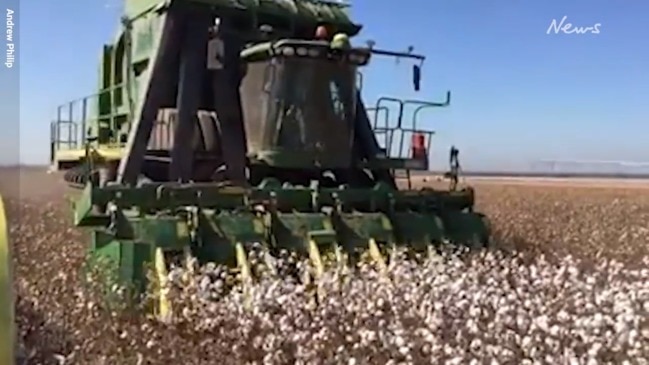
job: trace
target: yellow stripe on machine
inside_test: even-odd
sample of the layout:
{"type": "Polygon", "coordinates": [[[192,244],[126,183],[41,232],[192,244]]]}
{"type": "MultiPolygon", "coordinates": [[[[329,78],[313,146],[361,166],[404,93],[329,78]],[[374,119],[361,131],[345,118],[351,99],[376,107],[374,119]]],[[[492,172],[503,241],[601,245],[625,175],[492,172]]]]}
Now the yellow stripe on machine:
{"type": "Polygon", "coordinates": [[[0,196],[0,364],[15,364],[14,352],[15,348],[15,332],[14,305],[11,274],[11,259],[6,219],[4,205],[0,196]]]}
{"type": "Polygon", "coordinates": [[[241,281],[243,285],[244,291],[244,307],[250,310],[252,303],[252,296],[251,287],[253,278],[252,274],[252,270],[250,266],[244,246],[240,241],[235,244],[237,266],[239,270],[241,277],[241,281]]]}
{"type": "MultiPolygon", "coordinates": [[[[85,149],[60,149],[55,152],[54,159],[57,161],[77,161],[85,158],[86,153],[85,149]]],[[[122,157],[124,149],[121,147],[103,147],[94,149],[93,150],[96,156],[107,160],[118,160],[122,157]]]]}
{"type": "Polygon", "coordinates": [[[155,253],[154,265],[157,278],[157,300],[154,306],[154,312],[158,320],[166,323],[171,321],[172,311],[171,304],[168,297],[168,276],[167,265],[164,251],[160,248],[156,248],[155,253]]]}

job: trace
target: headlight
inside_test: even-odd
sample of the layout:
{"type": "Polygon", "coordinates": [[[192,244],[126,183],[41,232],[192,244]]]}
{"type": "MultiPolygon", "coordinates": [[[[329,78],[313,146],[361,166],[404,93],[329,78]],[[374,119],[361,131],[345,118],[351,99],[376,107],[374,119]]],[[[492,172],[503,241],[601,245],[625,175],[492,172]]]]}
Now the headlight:
{"type": "Polygon", "coordinates": [[[306,56],[308,54],[308,50],[306,48],[302,47],[301,47],[297,49],[297,54],[300,56],[306,56]]]}
{"type": "Polygon", "coordinates": [[[312,48],[308,50],[308,55],[315,58],[320,56],[320,52],[319,50],[315,48],[312,48]]]}
{"type": "Polygon", "coordinates": [[[295,53],[295,49],[291,47],[284,47],[282,50],[282,54],[285,56],[293,56],[295,53]]]}

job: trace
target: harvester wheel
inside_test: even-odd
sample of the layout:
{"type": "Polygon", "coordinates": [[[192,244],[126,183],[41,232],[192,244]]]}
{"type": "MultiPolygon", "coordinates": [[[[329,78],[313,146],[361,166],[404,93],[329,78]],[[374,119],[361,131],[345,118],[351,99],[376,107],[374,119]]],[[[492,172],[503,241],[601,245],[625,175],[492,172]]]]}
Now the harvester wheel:
{"type": "Polygon", "coordinates": [[[84,162],[66,171],[64,175],[64,179],[69,186],[76,189],[83,189],[87,182],[87,178],[85,174],[86,172],[86,166],[84,162]]]}
{"type": "Polygon", "coordinates": [[[15,348],[16,344],[15,339],[14,304],[12,289],[12,278],[11,259],[6,219],[4,205],[0,196],[0,328],[4,328],[0,332],[0,364],[11,364],[15,363],[15,348]]]}

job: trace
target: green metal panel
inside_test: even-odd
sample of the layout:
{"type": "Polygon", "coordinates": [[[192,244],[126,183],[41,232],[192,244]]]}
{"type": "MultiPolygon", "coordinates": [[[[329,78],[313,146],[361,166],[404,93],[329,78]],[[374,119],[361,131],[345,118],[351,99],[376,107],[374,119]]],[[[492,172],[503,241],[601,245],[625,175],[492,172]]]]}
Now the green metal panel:
{"type": "Polygon", "coordinates": [[[101,263],[101,267],[108,279],[115,280],[119,283],[127,285],[138,292],[142,292],[146,288],[147,280],[147,267],[152,263],[155,247],[161,247],[166,250],[179,251],[190,243],[187,227],[179,217],[157,217],[128,218],[124,223],[130,225],[131,231],[123,228],[119,230],[132,232],[132,238],[116,238],[115,232],[100,229],[93,232],[91,250],[91,258],[101,263]]]}
{"type": "Polygon", "coordinates": [[[361,27],[353,23],[348,14],[344,6],[330,2],[325,2],[306,0],[284,1],[280,0],[193,0],[193,2],[210,5],[222,11],[227,11],[231,13],[244,13],[251,18],[255,15],[262,23],[266,17],[273,17],[281,19],[286,23],[293,23],[299,25],[314,25],[318,23],[325,23],[330,24],[341,30],[351,35],[355,35],[359,32],[361,27]]]}
{"type": "Polygon", "coordinates": [[[98,267],[103,271],[102,273],[109,284],[117,283],[128,287],[137,293],[141,293],[145,290],[147,282],[147,265],[151,263],[153,258],[153,246],[136,242],[131,240],[117,240],[109,234],[99,231],[94,231],[92,241],[93,249],[91,253],[91,259],[102,264],[98,267]]]}
{"type": "Polygon", "coordinates": [[[102,206],[110,203],[122,209],[129,209],[135,207],[146,210],[159,210],[172,211],[183,207],[192,206],[224,210],[252,209],[255,204],[269,205],[284,212],[297,211],[306,213],[317,212],[324,207],[335,207],[345,211],[353,210],[388,213],[398,211],[436,212],[441,210],[448,211],[462,211],[474,205],[474,195],[471,189],[455,191],[422,190],[418,191],[397,191],[380,184],[371,189],[325,188],[314,188],[267,185],[254,188],[224,187],[212,184],[193,184],[181,185],[170,183],[149,184],[136,188],[115,185],[101,188],[88,186],[81,195],[75,207],[75,224],[82,226],[90,226],[99,225],[110,217],[105,213],[94,211],[90,208],[94,205],[102,206]]]}
{"type": "Polygon", "coordinates": [[[445,230],[449,238],[456,242],[461,242],[469,245],[473,245],[480,242],[487,243],[490,235],[490,229],[488,220],[483,214],[470,212],[466,212],[451,210],[441,212],[440,216],[444,223],[445,230]]]}
{"type": "Polygon", "coordinates": [[[105,90],[111,88],[112,62],[113,45],[104,45],[102,54],[101,75],[100,94],[98,98],[98,115],[106,115],[110,114],[111,110],[111,96],[109,92],[101,92],[101,90],[105,90]]]}
{"type": "Polygon", "coordinates": [[[154,37],[158,34],[161,23],[160,17],[158,13],[152,12],[143,16],[131,24],[132,50],[132,63],[135,64],[146,61],[150,58],[155,44],[154,37]]]}
{"type": "Polygon", "coordinates": [[[377,212],[371,213],[352,212],[340,214],[335,221],[336,230],[338,234],[340,242],[347,251],[352,252],[364,251],[367,247],[369,239],[373,239],[381,243],[391,244],[396,243],[392,223],[386,214],[377,212]]]}
{"type": "Polygon", "coordinates": [[[350,19],[346,6],[331,2],[308,0],[285,1],[281,0],[171,0],[167,1],[153,0],[125,0],[124,15],[130,19],[139,18],[157,8],[165,6],[174,2],[187,1],[207,5],[225,15],[245,14],[250,19],[256,18],[263,22],[265,18],[272,17],[287,23],[292,23],[300,25],[314,25],[321,22],[333,25],[351,35],[356,35],[361,28],[350,19]]]}
{"type": "Polygon", "coordinates": [[[73,220],[75,225],[80,226],[102,226],[106,224],[106,220],[103,216],[98,219],[93,219],[92,208],[93,210],[93,192],[95,188],[91,185],[89,183],[78,197],[73,204],[74,218],[73,220]]]}
{"type": "Polygon", "coordinates": [[[222,212],[212,215],[210,220],[223,236],[232,242],[244,242],[242,243],[256,242],[264,239],[266,232],[262,218],[252,213],[243,211],[244,212],[222,212]]]}
{"type": "Polygon", "coordinates": [[[313,239],[318,245],[333,244],[336,240],[336,233],[331,222],[330,217],[325,214],[319,213],[309,213],[295,212],[293,213],[282,213],[272,214],[271,219],[272,233],[274,237],[276,246],[280,248],[285,248],[291,251],[306,254],[308,249],[308,242],[313,239]]]}
{"type": "Polygon", "coordinates": [[[146,11],[159,4],[165,3],[167,1],[161,0],[124,0],[124,15],[129,18],[133,18],[146,11]]]}
{"type": "Polygon", "coordinates": [[[222,212],[218,213],[213,210],[208,209],[201,212],[198,217],[197,245],[192,249],[196,256],[201,262],[214,262],[232,266],[236,265],[236,261],[235,244],[239,242],[245,245],[249,245],[255,243],[263,244],[267,242],[267,231],[262,217],[246,212],[222,212]]]}
{"type": "Polygon", "coordinates": [[[134,219],[128,221],[133,225],[134,238],[138,241],[151,244],[166,250],[182,250],[184,246],[189,245],[190,239],[186,221],[179,216],[146,216],[134,219]]]}
{"type": "Polygon", "coordinates": [[[396,212],[391,216],[397,235],[399,244],[404,245],[415,250],[422,251],[427,248],[430,243],[441,243],[447,238],[442,220],[436,214],[425,214],[414,212],[396,212]]]}

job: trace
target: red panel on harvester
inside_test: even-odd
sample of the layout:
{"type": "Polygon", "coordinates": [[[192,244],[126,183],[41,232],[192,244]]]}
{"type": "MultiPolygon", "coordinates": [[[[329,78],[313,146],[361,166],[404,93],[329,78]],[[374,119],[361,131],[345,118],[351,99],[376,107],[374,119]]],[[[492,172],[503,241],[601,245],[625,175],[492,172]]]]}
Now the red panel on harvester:
{"type": "Polygon", "coordinates": [[[412,158],[419,159],[425,159],[427,155],[427,150],[425,144],[425,137],[423,133],[413,133],[411,140],[411,150],[412,158]]]}

